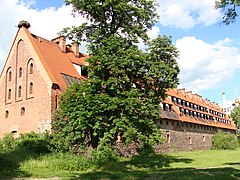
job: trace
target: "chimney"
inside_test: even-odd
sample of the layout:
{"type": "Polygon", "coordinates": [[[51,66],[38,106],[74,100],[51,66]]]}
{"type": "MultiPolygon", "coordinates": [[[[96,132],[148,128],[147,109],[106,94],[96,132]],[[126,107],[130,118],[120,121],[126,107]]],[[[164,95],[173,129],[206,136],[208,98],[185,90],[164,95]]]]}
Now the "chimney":
{"type": "Polygon", "coordinates": [[[192,91],[189,91],[185,93],[188,95],[192,100],[193,96],[192,91]]]}
{"type": "Polygon", "coordinates": [[[185,96],[186,95],[185,92],[185,88],[179,89],[179,91],[185,96]]]}
{"type": "Polygon", "coordinates": [[[205,103],[208,105],[210,105],[210,100],[206,98],[205,99],[205,103]]]}
{"type": "Polygon", "coordinates": [[[56,45],[57,43],[59,47],[62,52],[66,53],[66,40],[64,36],[60,36],[60,37],[53,39],[52,38],[52,42],[56,43],[56,45]]]}
{"type": "Polygon", "coordinates": [[[73,43],[72,44],[72,50],[75,56],[75,57],[79,58],[79,44],[75,42],[73,43]]]}

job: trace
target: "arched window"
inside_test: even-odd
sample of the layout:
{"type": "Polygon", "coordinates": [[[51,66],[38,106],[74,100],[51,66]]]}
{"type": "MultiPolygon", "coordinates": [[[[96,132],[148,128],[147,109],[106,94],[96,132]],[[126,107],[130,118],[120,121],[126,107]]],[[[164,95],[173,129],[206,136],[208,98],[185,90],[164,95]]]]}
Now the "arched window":
{"type": "Polygon", "coordinates": [[[18,97],[21,97],[22,95],[22,88],[23,87],[19,86],[18,91],[18,97]]]}
{"type": "Polygon", "coordinates": [[[33,83],[31,81],[29,88],[29,93],[32,94],[33,92],[33,83]]]}
{"type": "Polygon", "coordinates": [[[22,68],[20,66],[19,71],[19,77],[22,77],[22,68]]]}
{"type": "Polygon", "coordinates": [[[29,73],[32,74],[33,72],[33,63],[30,63],[29,69],[29,73]]]}
{"type": "Polygon", "coordinates": [[[9,116],[9,111],[7,109],[5,112],[5,118],[8,118],[9,116]]]}
{"type": "Polygon", "coordinates": [[[9,89],[8,92],[8,100],[12,99],[11,98],[11,89],[9,89]]]}
{"type": "Polygon", "coordinates": [[[22,107],[21,110],[21,116],[24,116],[25,114],[25,107],[22,107]]]}
{"type": "Polygon", "coordinates": [[[9,70],[8,81],[11,81],[12,77],[12,72],[10,71],[9,70]]]}

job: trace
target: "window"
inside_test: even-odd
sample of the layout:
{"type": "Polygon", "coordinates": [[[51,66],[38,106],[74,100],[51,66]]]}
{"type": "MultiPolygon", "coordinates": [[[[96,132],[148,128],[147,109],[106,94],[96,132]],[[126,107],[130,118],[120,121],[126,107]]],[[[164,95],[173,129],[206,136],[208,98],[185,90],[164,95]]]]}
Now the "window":
{"type": "Polygon", "coordinates": [[[25,107],[22,107],[21,110],[21,116],[24,116],[25,114],[25,107]]]}
{"type": "Polygon", "coordinates": [[[169,143],[170,143],[170,139],[171,141],[170,136],[170,132],[168,131],[166,131],[166,142],[169,143]]]}
{"type": "Polygon", "coordinates": [[[32,94],[33,92],[33,83],[31,81],[29,88],[29,93],[32,94]]]}
{"type": "Polygon", "coordinates": [[[20,66],[19,71],[19,78],[22,77],[22,68],[20,66]]]}
{"type": "Polygon", "coordinates": [[[5,112],[5,118],[8,118],[9,116],[9,111],[7,109],[5,112]]]}
{"type": "Polygon", "coordinates": [[[22,95],[22,88],[23,87],[19,86],[18,91],[18,97],[21,97],[22,95]]]}
{"type": "Polygon", "coordinates": [[[189,137],[189,145],[193,144],[192,143],[192,137],[189,137]]]}
{"type": "Polygon", "coordinates": [[[29,69],[30,67],[29,72],[31,74],[33,74],[33,63],[30,63],[30,65],[29,69]]]}
{"type": "Polygon", "coordinates": [[[11,89],[9,89],[8,92],[8,100],[12,99],[11,98],[11,89]]]}
{"type": "Polygon", "coordinates": [[[11,81],[12,77],[12,72],[10,71],[9,73],[8,80],[11,81]]]}

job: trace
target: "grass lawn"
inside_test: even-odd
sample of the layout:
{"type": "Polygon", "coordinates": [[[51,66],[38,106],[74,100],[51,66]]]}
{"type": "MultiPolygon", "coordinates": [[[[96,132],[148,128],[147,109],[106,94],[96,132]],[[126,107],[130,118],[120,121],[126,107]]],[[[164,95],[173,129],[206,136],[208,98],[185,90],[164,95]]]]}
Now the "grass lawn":
{"type": "Polygon", "coordinates": [[[149,156],[135,156],[131,158],[120,158],[118,162],[111,163],[98,167],[88,160],[80,156],[75,156],[68,154],[50,154],[37,156],[37,155],[29,153],[16,151],[7,153],[0,153],[0,179],[9,179],[17,177],[24,178],[30,177],[39,178],[53,178],[60,177],[60,179],[151,179],[205,179],[240,179],[240,147],[236,150],[217,150],[201,151],[183,152],[164,154],[160,154],[149,156]]]}

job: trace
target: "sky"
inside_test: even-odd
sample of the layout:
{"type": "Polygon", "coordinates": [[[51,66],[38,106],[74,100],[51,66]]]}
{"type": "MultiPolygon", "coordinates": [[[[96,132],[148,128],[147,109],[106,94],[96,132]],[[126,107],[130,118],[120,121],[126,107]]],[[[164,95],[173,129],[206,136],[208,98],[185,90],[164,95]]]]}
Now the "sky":
{"type": "MultiPolygon", "coordinates": [[[[222,103],[222,92],[224,89],[227,100],[233,100],[240,97],[240,35],[239,31],[240,27],[240,18],[234,23],[228,26],[221,24],[221,19],[223,15],[221,11],[214,8],[215,0],[167,0],[156,0],[159,4],[157,12],[160,16],[159,21],[148,33],[151,38],[156,38],[158,34],[170,36],[172,37],[173,44],[175,44],[180,54],[177,60],[181,71],[179,75],[180,83],[178,88],[184,88],[188,91],[201,95],[204,99],[207,98],[216,103],[222,103]]],[[[27,20],[31,25],[29,32],[50,40],[57,37],[62,28],[80,24],[87,21],[77,14],[73,18],[71,6],[66,6],[63,0],[0,0],[0,68],[1,70],[9,52],[18,28],[16,27],[21,20],[27,20]]],[[[83,44],[79,50],[83,52],[87,52],[83,44]]]]}

